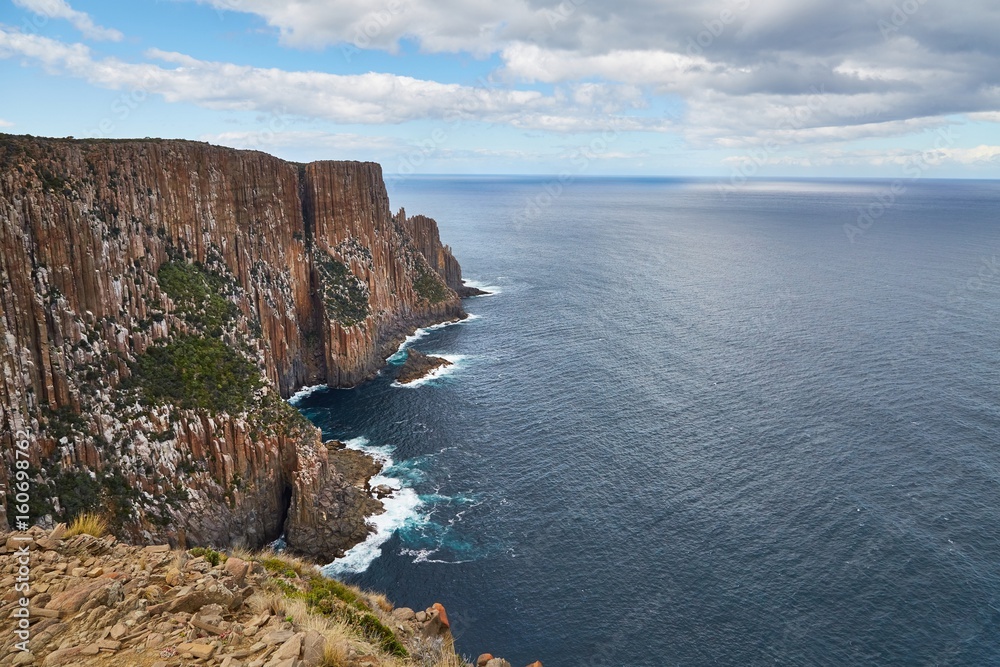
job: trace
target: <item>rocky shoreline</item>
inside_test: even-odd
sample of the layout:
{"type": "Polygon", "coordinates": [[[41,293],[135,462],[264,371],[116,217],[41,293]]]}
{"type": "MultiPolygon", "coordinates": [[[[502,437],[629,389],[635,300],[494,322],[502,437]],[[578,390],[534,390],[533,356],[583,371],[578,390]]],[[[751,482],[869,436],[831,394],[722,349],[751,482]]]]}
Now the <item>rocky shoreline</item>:
{"type": "Polygon", "coordinates": [[[457,294],[462,298],[481,296],[486,296],[491,294],[490,292],[474,287],[466,285],[463,280],[461,285],[456,290],[457,294]]]}
{"type": "MultiPolygon", "coordinates": [[[[420,611],[396,607],[383,595],[365,592],[324,577],[314,567],[296,558],[270,552],[217,552],[209,549],[171,550],[167,545],[142,547],[123,544],[112,536],[70,535],[62,523],[50,532],[37,527],[21,534],[0,534],[0,552],[5,556],[0,572],[6,590],[13,591],[21,557],[31,561],[31,587],[0,599],[0,615],[25,619],[23,635],[7,631],[0,639],[0,666],[85,667],[180,667],[184,665],[236,667],[472,667],[455,653],[451,625],[444,607],[437,602],[420,611]]],[[[511,667],[508,662],[484,653],[476,662],[479,667],[511,667]]]]}

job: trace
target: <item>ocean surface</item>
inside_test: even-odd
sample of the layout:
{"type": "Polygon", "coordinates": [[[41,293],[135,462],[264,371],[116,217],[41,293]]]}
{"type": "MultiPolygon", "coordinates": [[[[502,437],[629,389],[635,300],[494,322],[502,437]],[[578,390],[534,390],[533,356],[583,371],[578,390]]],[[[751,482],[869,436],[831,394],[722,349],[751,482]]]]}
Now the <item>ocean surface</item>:
{"type": "Polygon", "coordinates": [[[1000,182],[913,181],[889,199],[891,181],[757,181],[721,193],[714,181],[584,178],[562,186],[547,178],[438,178],[399,180],[390,186],[392,204],[435,217],[469,278],[495,294],[466,300],[470,321],[420,332],[406,345],[456,361],[448,372],[412,388],[392,384],[405,350],[393,357],[379,378],[351,390],[318,391],[296,403],[329,436],[378,454],[386,463],[382,480],[398,487],[375,537],[328,568],[346,580],[393,594],[397,604],[421,609],[438,600],[448,608],[460,652],[473,657],[488,650],[520,667],[538,658],[548,667],[706,665],[1000,665],[1000,182]]]}

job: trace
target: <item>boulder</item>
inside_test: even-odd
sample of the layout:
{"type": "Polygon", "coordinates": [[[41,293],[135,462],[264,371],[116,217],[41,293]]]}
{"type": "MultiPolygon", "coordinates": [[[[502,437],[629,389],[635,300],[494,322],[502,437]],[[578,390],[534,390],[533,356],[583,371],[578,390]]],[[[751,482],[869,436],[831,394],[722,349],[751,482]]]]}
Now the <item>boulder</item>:
{"type": "Polygon", "coordinates": [[[94,580],[75,586],[69,590],[57,594],[47,603],[46,608],[60,612],[65,616],[76,613],[88,600],[99,597],[99,593],[111,586],[115,581],[103,578],[94,580]]]}
{"type": "Polygon", "coordinates": [[[415,617],[415,612],[411,609],[406,607],[402,607],[393,610],[392,615],[395,619],[403,622],[412,621],[415,617]]]}
{"type": "Polygon", "coordinates": [[[307,667],[320,667],[324,664],[325,658],[326,640],[320,633],[311,630],[304,633],[302,640],[302,645],[301,658],[307,667]]]}
{"type": "Polygon", "coordinates": [[[238,586],[242,585],[245,579],[246,575],[250,568],[250,564],[244,560],[234,557],[230,557],[226,562],[224,566],[225,571],[232,575],[238,586]]]}
{"type": "Polygon", "coordinates": [[[284,642],[273,655],[273,659],[280,660],[284,660],[290,658],[298,658],[302,647],[303,633],[296,633],[284,642]]]}
{"type": "Polygon", "coordinates": [[[42,663],[44,667],[60,667],[64,665],[71,665],[76,664],[78,655],[80,654],[83,648],[82,646],[78,646],[54,651],[47,656],[42,663]]]}
{"type": "Polygon", "coordinates": [[[448,620],[446,611],[443,605],[440,603],[435,602],[432,606],[432,609],[437,613],[437,617],[441,624],[446,628],[450,628],[450,624],[448,620]]]}

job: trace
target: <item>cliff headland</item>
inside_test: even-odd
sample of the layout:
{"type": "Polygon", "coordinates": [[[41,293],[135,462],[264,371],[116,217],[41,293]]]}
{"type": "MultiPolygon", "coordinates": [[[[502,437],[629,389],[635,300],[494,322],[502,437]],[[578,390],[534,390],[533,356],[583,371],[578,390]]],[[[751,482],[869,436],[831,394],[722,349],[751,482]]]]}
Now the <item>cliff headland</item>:
{"type": "Polygon", "coordinates": [[[306,385],[352,386],[374,375],[405,335],[417,327],[464,316],[459,295],[474,293],[462,283],[460,264],[441,241],[433,219],[391,211],[379,164],[352,162],[290,163],[266,154],[175,140],[69,140],[0,135],[0,424],[6,463],[0,477],[8,492],[0,518],[0,528],[15,528],[24,515],[47,526],[100,507],[118,538],[136,544],[257,548],[284,534],[290,549],[327,562],[368,535],[366,516],[381,509],[375,497],[321,440],[320,433],[283,399],[306,385]],[[20,459],[29,502],[17,502],[10,479],[20,459]]]}

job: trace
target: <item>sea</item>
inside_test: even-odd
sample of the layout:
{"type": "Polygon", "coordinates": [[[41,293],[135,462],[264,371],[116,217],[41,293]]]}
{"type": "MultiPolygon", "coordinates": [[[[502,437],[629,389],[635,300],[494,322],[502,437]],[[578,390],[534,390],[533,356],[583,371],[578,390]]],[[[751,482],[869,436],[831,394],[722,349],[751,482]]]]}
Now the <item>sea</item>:
{"type": "Polygon", "coordinates": [[[398,606],[446,605],[459,652],[472,658],[489,651],[519,667],[538,659],[547,667],[659,667],[669,665],[1000,665],[1000,183],[992,181],[752,180],[738,186],[697,179],[470,177],[399,178],[389,184],[392,204],[436,218],[470,282],[492,294],[465,300],[468,321],[421,330],[407,340],[378,377],[354,389],[314,391],[293,401],[326,435],[378,456],[385,466],[377,481],[396,488],[370,539],[325,568],[331,575],[390,594],[398,606]],[[448,358],[454,365],[413,387],[393,381],[409,348],[448,358]]]}

